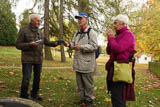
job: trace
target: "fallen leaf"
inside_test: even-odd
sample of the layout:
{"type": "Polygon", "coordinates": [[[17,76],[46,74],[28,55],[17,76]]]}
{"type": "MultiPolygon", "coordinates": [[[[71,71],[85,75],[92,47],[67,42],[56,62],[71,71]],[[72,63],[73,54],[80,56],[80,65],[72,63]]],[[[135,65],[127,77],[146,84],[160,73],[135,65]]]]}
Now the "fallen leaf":
{"type": "Polygon", "coordinates": [[[149,103],[153,105],[153,103],[150,99],[149,103]]]}
{"type": "Polygon", "coordinates": [[[58,80],[56,79],[53,80],[54,83],[58,83],[58,80]]]}
{"type": "Polygon", "coordinates": [[[152,88],[152,84],[151,86],[149,83],[148,88],[152,88]]]}
{"type": "Polygon", "coordinates": [[[101,104],[101,102],[96,102],[99,104],[101,104]]]}
{"type": "Polygon", "coordinates": [[[102,87],[100,87],[98,88],[104,91],[106,91],[106,88],[102,87]]]}
{"type": "Polygon", "coordinates": [[[18,87],[21,88],[21,83],[20,84],[19,82],[18,87]]]}
{"type": "Polygon", "coordinates": [[[56,76],[55,78],[54,76],[53,80],[57,80],[56,76]]]}
{"type": "Polygon", "coordinates": [[[154,100],[158,101],[157,100],[159,99],[154,97],[154,100]]]}
{"type": "Polygon", "coordinates": [[[63,107],[64,105],[65,104],[60,104],[59,107],[63,107]]]}
{"type": "Polygon", "coordinates": [[[38,95],[43,96],[43,94],[41,93],[38,95]]]}
{"type": "Polygon", "coordinates": [[[0,81],[0,84],[5,83],[2,81],[0,81]]]}
{"type": "Polygon", "coordinates": [[[17,90],[10,90],[10,92],[17,93],[19,94],[21,92],[17,90]]]}
{"type": "Polygon", "coordinates": [[[112,100],[108,98],[105,98],[104,101],[106,102],[110,102],[112,100]]]}
{"type": "Polygon", "coordinates": [[[142,100],[139,102],[144,103],[144,101],[142,100]]]}
{"type": "Polygon", "coordinates": [[[69,80],[66,81],[69,83],[71,83],[71,81],[69,80]]]}
{"type": "Polygon", "coordinates": [[[70,84],[67,83],[64,85],[68,86],[70,84]]]}
{"type": "Polygon", "coordinates": [[[50,88],[45,88],[48,90],[50,90],[50,88]]]}
{"type": "Polygon", "coordinates": [[[97,87],[94,87],[94,91],[98,90],[97,89],[97,87]]]}
{"type": "Polygon", "coordinates": [[[4,85],[0,85],[0,88],[8,88],[8,86],[4,85]]]}
{"type": "Polygon", "coordinates": [[[21,91],[16,91],[18,90],[14,91],[19,94],[20,92],[21,91]]]}
{"type": "Polygon", "coordinates": [[[23,77],[21,73],[19,76],[21,79],[23,77]]]}
{"type": "Polygon", "coordinates": [[[52,102],[53,100],[49,98],[48,101],[48,102],[52,102]]]}
{"type": "Polygon", "coordinates": [[[9,74],[13,76],[14,74],[15,76],[15,72],[9,72],[9,74]]]}

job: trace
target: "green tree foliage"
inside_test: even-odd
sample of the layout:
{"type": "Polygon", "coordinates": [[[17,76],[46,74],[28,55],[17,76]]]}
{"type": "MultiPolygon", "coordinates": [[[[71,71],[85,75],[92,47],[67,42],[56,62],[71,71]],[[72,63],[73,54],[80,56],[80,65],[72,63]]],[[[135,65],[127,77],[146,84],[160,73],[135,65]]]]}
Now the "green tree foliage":
{"type": "Polygon", "coordinates": [[[11,5],[8,0],[0,0],[0,8],[1,6],[0,11],[0,27],[2,30],[0,33],[0,45],[14,45],[16,40],[17,34],[16,21],[15,16],[11,11],[11,5]]]}
{"type": "MultiPolygon", "coordinates": [[[[60,32],[59,17],[60,16],[59,13],[60,15],[59,9],[60,5],[58,4],[58,0],[52,0],[50,11],[50,18],[49,16],[50,20],[49,18],[50,30],[49,28],[50,34],[51,36],[57,38],[55,39],[60,39],[60,34],[59,36],[60,32]]],[[[64,19],[63,22],[63,39],[67,41],[71,41],[72,39],[73,34],[77,31],[78,27],[76,21],[75,22],[73,15],[72,17],[71,13],[67,12],[69,8],[65,9],[64,7],[64,10],[63,10],[65,14],[63,14],[64,19]]],[[[68,6],[68,7],[72,5],[68,3],[64,6],[68,6]]]]}
{"type": "Polygon", "coordinates": [[[159,12],[160,14],[160,4],[159,1],[156,5],[150,4],[145,6],[145,7],[136,15],[140,17],[137,17],[137,21],[135,22],[137,22],[135,32],[137,45],[136,48],[138,51],[139,52],[144,52],[150,54],[155,58],[159,60],[160,60],[160,25],[159,20],[160,16],[159,12]]]}
{"type": "Polygon", "coordinates": [[[29,15],[33,13],[33,10],[31,9],[26,9],[23,13],[21,17],[22,17],[22,20],[20,22],[20,27],[21,27],[28,24],[29,22],[29,15]]]}
{"type": "MultiPolygon", "coordinates": [[[[74,17],[76,15],[80,12],[84,12],[89,14],[89,23],[93,29],[99,33],[104,33],[106,29],[111,27],[113,22],[112,20],[113,16],[115,16],[120,13],[123,13],[129,15],[130,11],[134,6],[134,2],[133,4],[132,0],[63,0],[63,34],[64,35],[60,36],[60,26],[59,22],[60,18],[60,0],[50,0],[49,3],[49,36],[55,37],[55,40],[63,38],[66,41],[71,41],[74,34],[77,31],[78,27],[77,23],[74,17]]],[[[44,11],[44,0],[32,0],[34,1],[34,5],[32,9],[35,7],[41,7],[39,8],[42,14],[42,11],[44,11]]]]}

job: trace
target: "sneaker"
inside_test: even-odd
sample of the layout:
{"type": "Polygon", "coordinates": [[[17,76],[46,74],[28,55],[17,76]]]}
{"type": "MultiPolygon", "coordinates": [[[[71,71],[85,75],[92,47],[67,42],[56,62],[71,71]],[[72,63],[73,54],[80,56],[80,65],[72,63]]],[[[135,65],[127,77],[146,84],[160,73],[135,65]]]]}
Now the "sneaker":
{"type": "Polygon", "coordinates": [[[85,103],[85,100],[81,100],[83,99],[72,102],[77,105],[82,105],[80,104],[85,103]]]}
{"type": "Polygon", "coordinates": [[[43,101],[43,98],[40,96],[31,96],[32,99],[40,101],[43,101]]]}

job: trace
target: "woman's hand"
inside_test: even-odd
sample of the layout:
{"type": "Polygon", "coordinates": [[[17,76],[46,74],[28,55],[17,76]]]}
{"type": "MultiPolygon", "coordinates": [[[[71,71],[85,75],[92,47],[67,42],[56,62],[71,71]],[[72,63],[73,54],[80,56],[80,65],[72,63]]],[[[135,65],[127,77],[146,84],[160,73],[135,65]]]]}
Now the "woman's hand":
{"type": "Polygon", "coordinates": [[[114,31],[113,33],[112,29],[108,29],[106,32],[107,36],[107,40],[109,37],[116,37],[114,35],[114,31]]]}

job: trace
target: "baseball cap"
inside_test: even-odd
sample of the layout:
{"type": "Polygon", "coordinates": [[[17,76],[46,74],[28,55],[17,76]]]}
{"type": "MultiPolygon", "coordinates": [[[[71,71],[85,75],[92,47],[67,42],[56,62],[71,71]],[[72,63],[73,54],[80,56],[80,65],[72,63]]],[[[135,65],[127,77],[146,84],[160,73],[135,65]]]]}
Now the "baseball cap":
{"type": "Polygon", "coordinates": [[[77,19],[81,17],[84,17],[88,19],[88,15],[86,13],[82,13],[82,12],[78,15],[74,17],[77,19]]]}

